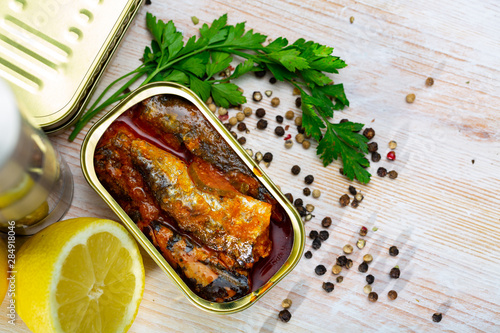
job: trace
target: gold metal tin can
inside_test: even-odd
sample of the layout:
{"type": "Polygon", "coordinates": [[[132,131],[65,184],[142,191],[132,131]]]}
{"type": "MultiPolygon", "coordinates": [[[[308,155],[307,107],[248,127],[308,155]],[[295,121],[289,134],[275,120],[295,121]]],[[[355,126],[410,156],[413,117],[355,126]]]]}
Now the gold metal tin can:
{"type": "Polygon", "coordinates": [[[19,107],[22,112],[32,115],[38,126],[48,132],[52,132],[65,128],[78,118],[80,112],[88,103],[97,83],[143,0],[84,1],[78,0],[55,0],[39,1],[17,0],[0,0],[0,76],[9,81],[19,102],[19,107]]]}
{"type": "Polygon", "coordinates": [[[247,153],[198,96],[186,87],[174,83],[158,82],[145,85],[137,89],[113,109],[94,124],[87,134],[82,145],[81,154],[81,164],[83,173],[89,184],[104,200],[120,219],[142,247],[171,279],[193,304],[206,311],[218,314],[230,314],[246,309],[252,305],[296,267],[302,255],[305,242],[305,232],[303,222],[292,204],[285,198],[283,194],[265,173],[247,153]],[[222,303],[210,302],[198,296],[192,291],[130,218],[98,180],[94,166],[94,156],[97,145],[101,137],[110,125],[122,114],[138,103],[150,97],[163,94],[174,95],[184,98],[194,104],[222,137],[232,148],[279,203],[290,219],[293,231],[293,246],[287,259],[281,267],[263,286],[241,298],[230,302],[222,303]]]}

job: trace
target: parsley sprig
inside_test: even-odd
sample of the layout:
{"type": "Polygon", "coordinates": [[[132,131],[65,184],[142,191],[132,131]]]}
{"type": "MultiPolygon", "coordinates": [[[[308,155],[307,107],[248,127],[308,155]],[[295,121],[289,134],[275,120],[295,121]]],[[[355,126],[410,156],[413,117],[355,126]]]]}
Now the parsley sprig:
{"type": "Polygon", "coordinates": [[[351,180],[355,178],[362,183],[370,182],[370,174],[364,169],[370,165],[365,156],[368,152],[367,139],[359,133],[364,124],[350,122],[338,123],[331,123],[335,110],[340,110],[349,105],[342,84],[335,84],[325,73],[338,74],[338,70],[347,66],[341,58],[332,55],[333,48],[300,38],[291,45],[287,39],[281,37],[264,46],[267,36],[250,30],[245,30],[245,22],[234,25],[227,25],[227,13],[213,21],[211,25],[204,24],[200,29],[200,37],[193,36],[184,43],[182,33],[178,32],[172,20],[166,23],[147,12],[146,19],[147,27],[153,37],[151,45],[145,48],[141,66],[112,82],[101,94],[90,108],[79,120],[69,138],[71,142],[90,120],[106,107],[130,95],[129,87],[141,78],[146,77],[140,86],[157,81],[168,81],[175,82],[188,86],[203,100],[207,100],[211,95],[215,104],[224,108],[246,103],[246,99],[236,85],[231,81],[249,72],[265,70],[270,71],[277,80],[288,82],[301,91],[303,124],[306,134],[311,135],[318,143],[317,152],[325,166],[340,158],[343,162],[344,174],[351,180]],[[243,59],[228,78],[215,79],[216,74],[225,70],[232,62],[235,55],[243,59]],[[103,101],[104,96],[120,82],[124,82],[112,95],[103,101]]]}

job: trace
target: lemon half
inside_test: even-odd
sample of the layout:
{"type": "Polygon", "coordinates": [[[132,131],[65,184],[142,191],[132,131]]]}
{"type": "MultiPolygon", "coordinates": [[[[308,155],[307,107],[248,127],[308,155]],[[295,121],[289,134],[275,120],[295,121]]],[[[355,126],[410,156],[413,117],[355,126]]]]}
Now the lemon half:
{"type": "Polygon", "coordinates": [[[135,241],[123,226],[114,221],[92,218],[78,218],[53,224],[28,240],[21,248],[17,255],[16,270],[16,311],[32,332],[124,332],[129,329],[137,313],[144,289],[145,275],[141,256],[135,241]]]}

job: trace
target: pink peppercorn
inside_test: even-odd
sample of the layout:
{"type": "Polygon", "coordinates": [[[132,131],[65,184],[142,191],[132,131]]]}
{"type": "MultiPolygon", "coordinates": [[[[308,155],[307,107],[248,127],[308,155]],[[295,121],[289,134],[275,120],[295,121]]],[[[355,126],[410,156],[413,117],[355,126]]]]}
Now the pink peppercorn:
{"type": "Polygon", "coordinates": [[[390,151],[387,155],[387,159],[393,161],[396,159],[396,155],[394,151],[390,151]]]}

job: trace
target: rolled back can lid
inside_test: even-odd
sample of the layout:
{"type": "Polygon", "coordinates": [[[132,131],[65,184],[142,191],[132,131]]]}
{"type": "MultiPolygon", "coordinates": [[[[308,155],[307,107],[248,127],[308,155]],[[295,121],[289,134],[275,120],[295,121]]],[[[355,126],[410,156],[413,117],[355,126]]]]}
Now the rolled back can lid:
{"type": "Polygon", "coordinates": [[[0,113],[0,169],[4,166],[7,161],[11,158],[17,146],[21,133],[21,116],[18,110],[16,101],[12,92],[8,84],[4,81],[0,79],[0,102],[1,100],[0,113]]]}

